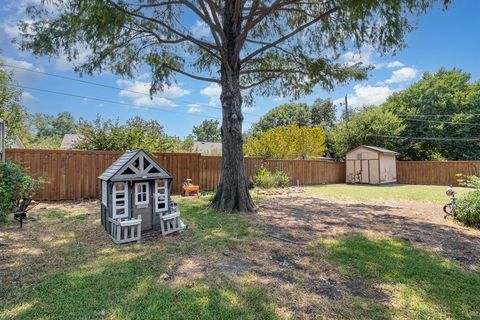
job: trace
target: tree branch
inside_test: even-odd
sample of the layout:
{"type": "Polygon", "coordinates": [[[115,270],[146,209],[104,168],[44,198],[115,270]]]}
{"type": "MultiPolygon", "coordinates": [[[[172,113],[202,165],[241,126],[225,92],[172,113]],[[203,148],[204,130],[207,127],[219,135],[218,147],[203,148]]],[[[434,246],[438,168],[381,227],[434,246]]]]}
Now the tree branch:
{"type": "MultiPolygon", "coordinates": [[[[199,3],[206,16],[207,22],[209,26],[212,33],[212,37],[213,37],[216,44],[219,49],[221,60],[220,60],[223,64],[226,69],[229,70],[230,68],[225,50],[222,45],[222,42],[219,40],[215,30],[217,26],[215,22],[213,22],[208,10],[206,6],[205,5],[204,0],[198,0],[199,3]]],[[[220,36],[223,40],[225,43],[224,35],[222,30],[220,34],[220,36]]],[[[212,15],[212,16],[216,16],[213,11],[211,11],[212,15]]],[[[210,7],[210,2],[209,5],[210,7]]],[[[217,19],[218,21],[218,16],[217,19]]]]}
{"type": "Polygon", "coordinates": [[[184,75],[194,79],[203,81],[212,82],[220,84],[221,83],[219,79],[211,78],[207,77],[199,76],[189,73],[185,71],[164,63],[163,65],[167,68],[173,71],[184,75]]]}
{"type": "Polygon", "coordinates": [[[260,85],[265,82],[276,79],[280,76],[272,76],[263,79],[259,81],[246,86],[240,86],[242,90],[245,90],[250,89],[256,86],[260,85]]]}
{"type": "Polygon", "coordinates": [[[325,19],[327,17],[338,10],[338,7],[334,7],[314,19],[292,31],[288,34],[272,42],[267,45],[256,50],[250,54],[241,61],[242,64],[248,61],[259,54],[267,50],[288,39],[314,24],[321,20],[325,19]]]}
{"type": "Polygon", "coordinates": [[[245,74],[264,73],[299,73],[301,72],[296,69],[285,69],[279,68],[281,69],[252,69],[244,70],[240,71],[240,74],[245,74]]]}
{"type": "MultiPolygon", "coordinates": [[[[153,22],[162,26],[171,32],[175,34],[181,38],[183,38],[192,43],[196,45],[206,51],[210,54],[215,57],[221,62],[221,58],[211,50],[212,45],[208,43],[201,40],[195,38],[189,35],[184,34],[160,20],[150,17],[145,16],[141,14],[127,10],[113,1],[111,0],[106,1],[111,4],[114,8],[121,12],[125,14],[152,22],[153,22]]],[[[216,47],[217,50],[222,49],[217,47],[216,47]]]]}

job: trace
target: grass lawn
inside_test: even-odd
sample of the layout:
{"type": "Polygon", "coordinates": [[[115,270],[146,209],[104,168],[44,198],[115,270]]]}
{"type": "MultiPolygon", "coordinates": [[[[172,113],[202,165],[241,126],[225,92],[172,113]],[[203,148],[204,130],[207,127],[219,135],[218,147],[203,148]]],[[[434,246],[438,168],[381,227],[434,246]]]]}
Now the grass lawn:
{"type": "Polygon", "coordinates": [[[352,299],[352,308],[358,308],[356,313],[359,318],[379,319],[383,318],[404,319],[480,319],[479,305],[480,301],[478,290],[480,283],[480,272],[473,272],[459,267],[453,262],[426,251],[416,249],[411,245],[404,241],[387,238],[377,238],[371,239],[360,236],[352,236],[342,240],[322,241],[312,245],[313,256],[317,257],[318,263],[324,263],[325,258],[345,275],[354,276],[363,280],[367,289],[376,289],[372,296],[379,295],[380,299],[392,300],[393,304],[386,304],[372,303],[371,299],[352,299]]]}
{"type": "MultiPolygon", "coordinates": [[[[221,214],[208,208],[206,199],[179,199],[183,219],[190,227],[183,235],[161,237],[147,234],[141,244],[114,245],[100,226],[97,201],[78,205],[70,203],[49,205],[35,211],[38,221],[30,222],[23,231],[15,227],[0,227],[0,243],[5,244],[0,251],[0,319],[293,319],[297,318],[344,319],[480,319],[479,303],[480,272],[466,268],[426,249],[416,247],[405,241],[387,237],[348,235],[332,238],[318,237],[303,247],[269,238],[251,215],[221,214]],[[341,291],[341,299],[323,294],[324,286],[332,287],[341,291]],[[361,283],[352,288],[344,283],[361,283]],[[274,255],[283,257],[278,264],[274,255]],[[173,279],[163,279],[165,272],[173,279]],[[298,258],[303,262],[288,263],[298,258]],[[323,276],[320,270],[329,270],[323,276]]],[[[308,188],[310,192],[336,193],[340,190],[352,189],[356,200],[366,199],[366,189],[383,190],[380,198],[400,195],[386,189],[407,191],[407,187],[358,187],[335,185],[308,188]]],[[[433,202],[435,192],[431,190],[423,198],[433,202]]]]}
{"type": "MultiPolygon", "coordinates": [[[[337,200],[369,201],[370,200],[404,200],[411,201],[430,202],[438,204],[448,203],[449,199],[445,194],[447,186],[421,185],[386,185],[382,186],[364,185],[332,184],[330,185],[312,186],[307,188],[307,193],[314,194],[330,199],[337,200]]],[[[460,197],[473,189],[459,187],[455,187],[454,189],[460,197]]]]}

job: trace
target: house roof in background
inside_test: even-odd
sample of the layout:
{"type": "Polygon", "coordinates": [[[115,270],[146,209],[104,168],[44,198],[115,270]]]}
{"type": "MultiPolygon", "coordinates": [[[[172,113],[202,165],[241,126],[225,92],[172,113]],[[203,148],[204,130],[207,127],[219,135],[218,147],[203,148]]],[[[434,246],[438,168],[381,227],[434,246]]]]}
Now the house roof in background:
{"type": "Polygon", "coordinates": [[[216,151],[222,152],[222,143],[220,142],[204,142],[197,141],[193,142],[193,149],[203,154],[207,154],[216,151]]]}
{"type": "Polygon", "coordinates": [[[60,147],[61,150],[73,150],[75,146],[75,144],[79,142],[82,138],[82,135],[78,134],[65,134],[62,140],[60,147]]]}

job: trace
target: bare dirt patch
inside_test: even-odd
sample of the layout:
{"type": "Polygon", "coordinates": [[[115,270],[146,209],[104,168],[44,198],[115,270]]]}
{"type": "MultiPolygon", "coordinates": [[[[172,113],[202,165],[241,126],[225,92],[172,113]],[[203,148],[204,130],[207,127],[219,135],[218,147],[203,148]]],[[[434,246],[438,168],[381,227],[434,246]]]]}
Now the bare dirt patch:
{"type": "Polygon", "coordinates": [[[415,202],[363,203],[332,202],[316,197],[290,196],[270,199],[260,204],[258,214],[254,216],[257,224],[268,234],[278,238],[290,240],[290,245],[321,239],[335,238],[341,235],[354,233],[367,235],[386,236],[401,239],[426,249],[435,251],[464,265],[473,268],[478,268],[480,264],[480,231],[468,228],[444,218],[439,205],[415,202]]]}

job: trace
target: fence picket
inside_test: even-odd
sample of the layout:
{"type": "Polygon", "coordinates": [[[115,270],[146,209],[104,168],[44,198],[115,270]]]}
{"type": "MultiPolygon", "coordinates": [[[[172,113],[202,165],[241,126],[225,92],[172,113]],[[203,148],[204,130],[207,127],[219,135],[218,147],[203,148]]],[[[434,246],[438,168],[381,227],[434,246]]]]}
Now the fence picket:
{"type": "MultiPolygon", "coordinates": [[[[114,161],[121,156],[121,152],[94,151],[37,150],[31,149],[7,149],[6,158],[19,164],[30,174],[36,177],[43,177],[46,182],[42,190],[35,195],[37,200],[69,200],[95,198],[99,198],[99,185],[97,177],[114,161]]],[[[345,164],[337,162],[327,162],[319,160],[274,160],[257,157],[246,157],[244,162],[247,176],[249,179],[261,165],[271,171],[281,170],[289,174],[291,185],[296,185],[298,180],[301,185],[340,183],[345,183],[345,164]]],[[[215,156],[202,156],[197,153],[154,153],[153,155],[164,168],[174,176],[172,193],[181,193],[182,182],[187,178],[192,178],[194,182],[199,184],[203,190],[214,190],[219,182],[221,167],[221,157],[215,156]]],[[[397,161],[397,182],[403,184],[426,184],[457,185],[455,174],[480,174],[480,161],[449,161],[445,162],[397,161]]]]}

